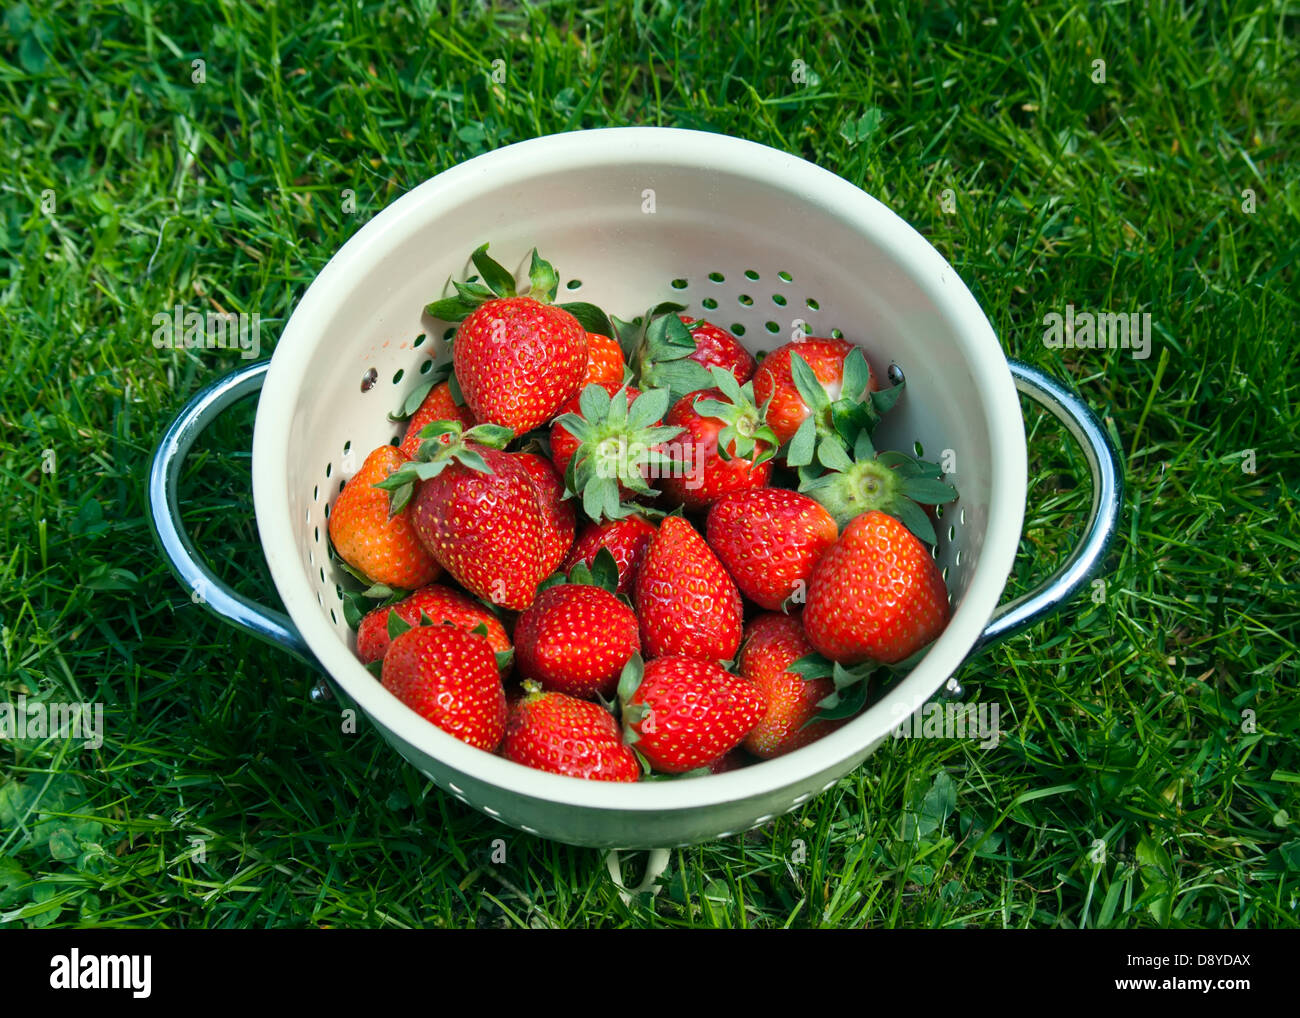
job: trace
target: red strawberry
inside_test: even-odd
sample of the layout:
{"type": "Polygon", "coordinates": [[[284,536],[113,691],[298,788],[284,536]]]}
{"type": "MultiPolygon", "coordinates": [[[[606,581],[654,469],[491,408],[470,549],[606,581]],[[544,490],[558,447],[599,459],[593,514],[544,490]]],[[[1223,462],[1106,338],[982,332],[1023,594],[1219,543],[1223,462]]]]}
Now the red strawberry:
{"type": "Polygon", "coordinates": [[[690,393],[672,407],[665,421],[666,426],[683,428],[685,433],[663,447],[677,467],[667,471],[660,484],[667,497],[689,509],[700,509],[731,492],[767,486],[771,472],[771,459],[779,444],[774,433],[764,424],[762,412],[754,405],[751,392],[746,392],[724,371],[715,368],[723,387],[690,393]]]}
{"type": "Polygon", "coordinates": [[[545,424],[578,390],[588,362],[587,333],[573,315],[559,307],[542,303],[530,297],[511,297],[485,301],[462,321],[453,340],[454,369],[467,405],[477,420],[505,426],[520,434],[545,424]]]}
{"type": "Polygon", "coordinates": [[[573,545],[576,522],[576,514],[573,501],[564,499],[563,482],[550,462],[541,455],[519,451],[512,456],[524,466],[539,491],[547,522],[543,534],[543,549],[542,553],[543,575],[548,576],[557,569],[573,545]]]}
{"type": "MultiPolygon", "coordinates": [[[[562,407],[557,414],[557,421],[552,424],[550,434],[551,457],[556,469],[562,478],[574,454],[582,443],[568,428],[558,422],[558,417],[568,414],[581,416],[580,393],[562,407]]],[[[626,401],[629,407],[641,391],[631,386],[624,386],[622,382],[599,381],[594,383],[600,386],[612,399],[621,389],[625,389],[626,401]]]]}
{"type": "Polygon", "coordinates": [[[738,748],[720,757],[706,765],[710,773],[717,774],[733,771],[747,766],[753,762],[752,758],[742,750],[738,748]]]}
{"type": "Polygon", "coordinates": [[[610,713],[599,705],[556,692],[541,692],[535,683],[525,683],[531,690],[511,706],[501,750],[506,759],[547,772],[594,780],[633,782],[639,780],[641,769],[633,751],[623,742],[618,724],[610,713]]]}
{"type": "Polygon", "coordinates": [[[634,666],[625,673],[619,685],[626,736],[656,771],[679,773],[703,766],[732,751],[762,718],[768,706],[761,692],[754,684],[710,662],[681,656],[668,656],[647,662],[638,685],[634,666]]]}
{"type": "Polygon", "coordinates": [[[670,655],[684,655],[710,661],[733,659],[740,643],[742,628],[742,600],[733,580],[702,538],[682,517],[668,516],[650,543],[637,580],[635,603],[641,626],[642,644],[647,657],[655,658],[670,655]]]}
{"type": "Polygon", "coordinates": [[[591,383],[613,383],[616,387],[622,385],[625,369],[625,362],[621,347],[616,340],[603,334],[587,332],[588,360],[586,372],[580,384],[580,389],[591,383]]]}
{"type": "Polygon", "coordinates": [[[707,540],[744,595],[770,612],[780,610],[788,598],[801,603],[806,599],[808,579],[815,564],[836,539],[839,531],[832,516],[813,499],[788,489],[767,487],[730,494],[712,504],[707,521],[707,540]]]}
{"type": "Polygon", "coordinates": [[[372,486],[385,480],[407,462],[408,458],[395,447],[386,444],[374,450],[367,456],[358,472],[348,481],[332,507],[328,527],[330,539],[341,558],[374,582],[397,588],[416,588],[431,582],[441,571],[438,564],[418,538],[410,512],[405,510],[391,516],[388,492],[372,486]]]}
{"type": "MultiPolygon", "coordinates": [[[[714,365],[729,371],[742,384],[750,380],[754,373],[756,365],[755,359],[732,333],[704,320],[701,320],[690,329],[690,333],[695,342],[696,351],[688,357],[708,369],[714,365]]],[[[684,324],[690,325],[697,320],[686,315],[678,315],[684,324]]]]}
{"type": "Polygon", "coordinates": [[[809,640],[819,653],[848,666],[868,660],[890,663],[902,661],[938,637],[950,620],[947,593],[940,571],[923,544],[903,524],[883,512],[870,511],[853,520],[812,571],[803,622],[809,640]]]}
{"type": "Polygon", "coordinates": [[[374,609],[362,618],[357,631],[357,653],[363,664],[381,660],[389,647],[388,622],[390,614],[395,614],[411,627],[420,624],[422,612],[435,624],[448,624],[469,631],[483,624],[487,629],[487,638],[494,652],[510,651],[510,642],[500,620],[481,604],[460,592],[442,585],[430,585],[420,589],[393,605],[374,609]]]}
{"type": "Polygon", "coordinates": [[[417,626],[394,638],[383,660],[382,685],[428,721],[466,743],[493,752],[503,737],[506,720],[505,694],[492,647],[485,637],[447,625],[417,626]]]}
{"type": "Polygon", "coordinates": [[[624,519],[590,524],[579,534],[560,570],[566,574],[579,562],[591,567],[600,548],[608,548],[615,560],[618,570],[617,594],[631,595],[650,541],[657,532],[654,526],[640,516],[629,516],[624,519]]]}
{"type": "MultiPolygon", "coordinates": [[[[432,389],[409,420],[406,432],[399,448],[409,458],[416,458],[422,440],[419,436],[420,431],[430,423],[446,420],[459,420],[466,430],[477,423],[468,407],[456,405],[447,382],[441,382],[432,389]]],[[[444,434],[437,439],[445,444],[451,440],[451,435],[444,434]]]]}
{"type": "Polygon", "coordinates": [[[734,377],[740,385],[746,383],[754,373],[754,359],[732,335],[717,326],[682,315],[665,314],[651,321],[635,354],[636,376],[644,388],[668,388],[674,403],[689,393],[716,385],[711,369],[716,366],[734,377]]]}
{"type": "Polygon", "coordinates": [[[755,372],[753,379],[754,395],[760,404],[770,400],[767,407],[767,420],[782,444],[789,442],[809,415],[815,413],[820,417],[816,422],[819,433],[828,434],[833,430],[828,404],[839,403],[845,407],[861,407],[867,421],[871,419],[870,402],[865,396],[879,387],[863,356],[862,367],[854,369],[855,391],[843,391],[846,360],[858,347],[843,339],[809,337],[783,346],[769,354],[755,372]],[[799,356],[815,376],[814,385],[820,384],[821,394],[815,401],[809,401],[809,393],[802,392],[792,372],[791,355],[799,356]]]}
{"type": "Polygon", "coordinates": [[[564,584],[545,589],[519,618],[515,634],[517,664],[521,677],[537,680],[545,688],[581,698],[610,697],[617,685],[619,675],[630,657],[641,650],[637,619],[630,608],[612,593],[596,586],[564,584]]]}
{"type": "Polygon", "coordinates": [[[832,678],[807,679],[786,670],[791,663],[814,652],[797,617],[766,612],[756,617],[748,625],[737,669],[762,691],[769,704],[767,714],[744,739],[744,748],[764,760],[779,756],[813,742],[841,726],[845,721],[818,721],[804,727],[819,711],[818,703],[836,690],[832,678]]]}
{"type": "Polygon", "coordinates": [[[421,540],[453,578],[475,595],[514,611],[532,604],[538,584],[547,575],[546,562],[554,525],[544,499],[526,468],[514,456],[470,441],[464,441],[439,449],[439,462],[421,465],[439,471],[420,482],[413,499],[412,518],[421,540]],[[486,472],[461,461],[463,456],[486,467],[486,472]]]}
{"type": "Polygon", "coordinates": [[[660,426],[660,420],[667,409],[668,390],[640,392],[630,387],[620,396],[621,387],[609,382],[586,385],[575,402],[570,402],[552,424],[551,441],[552,457],[564,477],[566,489],[581,496],[583,509],[592,520],[624,518],[634,510],[621,504],[626,498],[656,494],[645,482],[652,465],[660,465],[664,460],[659,444],[678,435],[679,429],[660,426]]]}

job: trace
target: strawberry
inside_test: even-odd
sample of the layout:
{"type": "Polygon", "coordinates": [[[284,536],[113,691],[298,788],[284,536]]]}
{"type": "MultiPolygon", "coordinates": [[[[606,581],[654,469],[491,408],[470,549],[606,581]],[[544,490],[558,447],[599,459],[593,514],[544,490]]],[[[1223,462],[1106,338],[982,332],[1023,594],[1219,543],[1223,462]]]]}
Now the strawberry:
{"type": "Polygon", "coordinates": [[[552,456],[563,473],[566,490],[581,496],[583,511],[593,520],[624,518],[634,510],[621,504],[625,498],[656,494],[645,481],[652,467],[668,463],[668,457],[658,448],[661,443],[678,435],[680,429],[659,426],[668,405],[668,391],[660,389],[639,393],[629,387],[625,393],[611,383],[596,383],[583,388],[575,407],[571,405],[552,424],[552,456]]]}
{"type": "Polygon", "coordinates": [[[573,501],[564,499],[563,483],[549,460],[535,453],[519,452],[510,455],[523,466],[536,486],[541,497],[546,525],[543,531],[542,568],[544,576],[550,576],[565,558],[573,544],[576,524],[576,514],[573,501]]]}
{"type": "Polygon", "coordinates": [[[494,752],[504,735],[506,720],[506,699],[496,659],[488,638],[447,625],[420,625],[394,638],[383,660],[381,681],[385,688],[427,720],[465,743],[494,752]]]}
{"type": "MultiPolygon", "coordinates": [[[[552,267],[532,252],[529,296],[517,296],[514,277],[486,254],[486,243],[470,256],[483,281],[455,282],[456,295],[430,304],[425,311],[435,318],[460,323],[452,342],[452,358],[455,374],[467,406],[477,421],[504,426],[519,434],[543,425],[579,388],[589,360],[587,329],[568,309],[550,303],[558,287],[558,277],[552,267]]],[[[569,305],[589,309],[604,319],[603,314],[588,305],[569,305]]]]}
{"type": "Polygon", "coordinates": [[[641,665],[640,658],[634,658],[620,679],[619,692],[626,740],[657,770],[668,773],[682,773],[708,764],[732,751],[763,717],[768,707],[762,693],[753,683],[710,662],[683,656],[665,656],[641,665]]]}
{"type": "Polygon", "coordinates": [[[832,678],[806,679],[797,672],[786,671],[790,664],[814,652],[798,617],[774,613],[765,613],[755,617],[747,627],[738,665],[740,674],[751,680],[765,695],[769,706],[765,716],[743,741],[744,748],[760,758],[767,759],[782,755],[815,741],[842,725],[843,721],[817,721],[807,726],[808,721],[818,714],[819,702],[835,693],[835,684],[832,678]]]}
{"type": "Polygon", "coordinates": [[[366,664],[383,659],[391,642],[388,631],[389,616],[395,614],[409,626],[418,626],[423,612],[434,624],[448,624],[469,631],[482,624],[486,627],[488,641],[495,653],[504,653],[510,650],[510,642],[500,620],[480,603],[452,588],[434,584],[422,588],[395,604],[374,609],[363,617],[357,630],[357,655],[366,664]]]}
{"type": "Polygon", "coordinates": [[[883,512],[871,511],[855,518],[817,564],[810,579],[803,623],[808,639],[817,651],[834,661],[850,665],[870,660],[890,664],[906,659],[936,638],[949,621],[948,595],[938,568],[923,544],[903,524],[883,512]]]}
{"type": "MultiPolygon", "coordinates": [[[[771,352],[755,372],[753,382],[756,399],[761,402],[770,401],[768,408],[768,421],[782,444],[788,442],[814,409],[796,384],[791,365],[792,355],[797,354],[815,377],[816,383],[823,387],[831,402],[841,396],[845,358],[857,347],[843,339],[809,337],[786,344],[771,352]]],[[[868,368],[867,386],[875,387],[868,368]]]]}
{"type": "Polygon", "coordinates": [[[578,536],[560,569],[567,574],[579,562],[591,567],[600,548],[607,548],[615,560],[618,577],[616,594],[631,595],[635,588],[635,582],[650,541],[657,532],[656,528],[642,517],[633,515],[620,520],[589,524],[578,536]]]}
{"type": "MultiPolygon", "coordinates": [[[[551,427],[550,436],[551,457],[556,469],[563,478],[574,455],[583,443],[567,427],[559,422],[560,418],[570,414],[579,416],[585,421],[581,407],[581,392],[561,407],[551,427]]],[[[620,382],[599,381],[589,384],[596,384],[608,394],[612,400],[622,389],[625,393],[626,403],[629,408],[641,391],[631,386],[625,386],[620,382]]],[[[620,488],[620,494],[626,494],[626,488],[620,488]]]]}
{"type": "Polygon", "coordinates": [[[649,545],[635,587],[635,606],[641,625],[642,644],[647,657],[654,658],[670,655],[683,655],[711,661],[733,659],[740,642],[742,630],[742,603],[740,594],[725,568],[690,524],[679,516],[668,516],[649,545]]]}
{"type": "Polygon", "coordinates": [[[625,371],[625,362],[621,348],[617,340],[598,332],[587,332],[588,360],[585,374],[580,383],[580,389],[591,383],[613,383],[616,387],[622,385],[625,371]]]}
{"type": "Polygon", "coordinates": [[[610,713],[599,705],[557,692],[543,692],[536,683],[526,682],[526,694],[511,705],[501,752],[508,760],[548,772],[593,780],[632,782],[639,780],[641,769],[634,753],[623,741],[618,724],[610,713]]]}
{"type": "Polygon", "coordinates": [[[730,494],[716,501],[709,510],[706,534],[708,544],[731,575],[743,595],[769,611],[779,611],[788,599],[801,603],[806,599],[807,582],[814,565],[838,537],[838,527],[828,512],[814,500],[789,489],[767,487],[730,494]]]}
{"type": "Polygon", "coordinates": [[[497,448],[511,438],[510,430],[493,425],[480,425],[461,435],[459,421],[429,426],[445,428],[453,437],[449,444],[425,441],[420,452],[430,459],[413,462],[382,483],[392,494],[394,510],[399,511],[411,500],[411,518],[417,535],[442,567],[472,594],[513,610],[525,609],[533,600],[538,585],[547,574],[547,556],[555,553],[547,544],[554,536],[554,521],[545,499],[523,462],[497,448]]]}
{"type": "Polygon", "coordinates": [[[521,677],[537,680],[546,689],[586,699],[600,696],[607,699],[617,686],[619,675],[630,657],[641,650],[637,619],[630,608],[612,593],[597,586],[563,584],[543,590],[519,618],[515,634],[517,664],[521,677]]]}
{"type": "Polygon", "coordinates": [[[688,326],[697,351],[687,357],[708,369],[714,366],[720,367],[732,374],[741,385],[752,379],[756,366],[755,359],[732,333],[704,320],[698,320],[686,315],[679,315],[680,320],[688,326]]]}
{"type": "Polygon", "coordinates": [[[751,379],[755,368],[755,360],[732,334],[710,323],[683,315],[666,314],[652,320],[646,328],[635,357],[636,376],[644,387],[668,387],[675,403],[688,393],[715,385],[710,369],[716,366],[728,372],[742,385],[751,379]]]}
{"type": "Polygon", "coordinates": [[[666,472],[661,484],[666,496],[690,509],[704,508],[720,497],[735,491],[764,487],[768,484],[771,472],[771,459],[780,443],[765,423],[762,412],[754,405],[752,389],[747,385],[743,387],[725,370],[714,367],[713,372],[720,387],[690,393],[672,407],[665,421],[666,426],[682,428],[684,433],[664,448],[672,458],[675,468],[666,472]]]}
{"type": "MultiPolygon", "coordinates": [[[[416,459],[422,440],[419,434],[425,426],[438,421],[457,420],[467,429],[477,424],[468,407],[457,405],[453,397],[449,383],[444,381],[437,384],[430,390],[409,420],[406,432],[399,448],[409,458],[416,459]]],[[[444,443],[450,441],[450,435],[444,434],[437,439],[444,443]]]]}
{"type": "Polygon", "coordinates": [[[384,445],[372,451],[338,496],[329,515],[328,531],[335,550],[345,562],[374,582],[396,588],[413,589],[432,582],[441,572],[438,564],[419,539],[409,510],[390,515],[389,494],[373,485],[383,482],[407,463],[408,457],[393,446],[384,445]]]}
{"type": "Polygon", "coordinates": [[[585,371],[588,356],[586,334],[577,319],[563,309],[541,303],[527,296],[486,301],[460,324],[453,342],[453,364],[467,405],[477,420],[505,426],[520,434],[544,424],[578,389],[585,371]]]}

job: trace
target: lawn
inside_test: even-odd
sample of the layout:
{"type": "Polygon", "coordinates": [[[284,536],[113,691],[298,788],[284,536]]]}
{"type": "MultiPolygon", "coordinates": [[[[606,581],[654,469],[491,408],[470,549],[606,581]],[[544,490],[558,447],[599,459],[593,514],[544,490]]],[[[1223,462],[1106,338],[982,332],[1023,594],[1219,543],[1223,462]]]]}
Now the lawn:
{"type": "MultiPolygon", "coordinates": [[[[0,40],[4,359],[0,404],[0,701],[103,703],[103,745],[40,736],[0,740],[0,927],[1300,927],[1300,752],[1297,748],[1298,410],[1296,250],[1300,249],[1300,11],[1286,4],[744,3],[337,5],[129,2],[10,5],[0,40]],[[1004,736],[994,749],[966,740],[893,741],[824,795],[748,834],[672,853],[660,895],[623,900],[600,853],[517,834],[440,792],[364,724],[341,732],[337,704],[309,701],[314,672],[197,608],[160,559],[144,517],[144,477],[157,438],[190,395],[243,362],[235,351],[155,348],[152,317],[178,304],[261,314],[263,357],[314,275],[370,216],[422,181],[479,153],[540,134],[627,124],[684,127],[750,138],[830,168],[891,206],[950,260],[985,309],[1007,352],[1071,383],[1104,420],[1122,452],[1129,492],[1105,583],[1044,624],[974,660],[960,673],[971,699],[1000,703],[1004,736]],[[1047,346],[1044,317],[1069,308],[1152,315],[1150,355],[1047,346]]],[[[185,520],[215,569],[248,594],[276,601],[257,541],[249,481],[252,401],[200,440],[184,476],[185,520]]],[[[1085,464],[1052,419],[1025,405],[1031,476],[1023,543],[1006,596],[1026,592],[1069,552],[1090,507],[1085,464]]]]}

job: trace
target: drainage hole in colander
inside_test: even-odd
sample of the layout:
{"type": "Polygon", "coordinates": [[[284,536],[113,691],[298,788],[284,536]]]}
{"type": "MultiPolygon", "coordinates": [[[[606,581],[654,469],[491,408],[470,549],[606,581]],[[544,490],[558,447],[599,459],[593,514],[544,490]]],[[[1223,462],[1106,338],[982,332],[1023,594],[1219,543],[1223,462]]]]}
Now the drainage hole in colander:
{"type": "Polygon", "coordinates": [[[783,307],[787,305],[787,299],[782,294],[773,294],[771,299],[775,305],[783,307]]]}
{"type": "Polygon", "coordinates": [[[709,297],[711,298],[704,298],[701,302],[703,307],[707,310],[713,310],[718,307],[718,303],[716,299],[709,297]]]}
{"type": "Polygon", "coordinates": [[[725,282],[725,276],[721,273],[716,271],[709,273],[708,278],[713,282],[719,284],[725,282]]]}
{"type": "Polygon", "coordinates": [[[739,303],[745,306],[752,306],[753,302],[753,298],[746,294],[742,294],[737,297],[739,303]]]}
{"type": "Polygon", "coordinates": [[[317,594],[319,606],[323,607],[323,599],[322,595],[318,592],[317,594]]]}
{"type": "Polygon", "coordinates": [[[571,279],[566,284],[566,289],[572,291],[581,288],[583,284],[581,280],[575,279],[571,279]]]}
{"type": "Polygon", "coordinates": [[[318,569],[321,582],[324,583],[325,581],[325,577],[323,569],[323,566],[318,569]]]}
{"type": "Polygon", "coordinates": [[[313,501],[319,501],[319,487],[318,485],[313,488],[313,501]]]}
{"type": "Polygon", "coordinates": [[[319,527],[314,527],[314,538],[316,543],[319,543],[320,539],[320,534],[319,527]]]}
{"type": "Polygon", "coordinates": [[[325,470],[325,474],[326,478],[330,478],[332,471],[332,463],[327,463],[325,470]]]}
{"type": "Polygon", "coordinates": [[[954,560],[954,565],[960,568],[962,557],[962,551],[959,549],[956,553],[954,560]]]}
{"type": "Polygon", "coordinates": [[[733,323],[730,328],[730,331],[735,335],[739,337],[744,335],[746,330],[743,324],[737,323],[733,323]]]}
{"type": "Polygon", "coordinates": [[[324,513],[327,520],[328,520],[330,513],[330,505],[326,502],[324,509],[324,513]]]}
{"type": "Polygon", "coordinates": [[[778,333],[781,327],[774,321],[769,321],[765,322],[765,327],[769,333],[774,334],[778,333]]]}
{"type": "Polygon", "coordinates": [[[433,367],[435,363],[431,360],[426,360],[421,364],[420,371],[421,374],[427,374],[433,367]]]}
{"type": "Polygon", "coordinates": [[[337,624],[337,617],[334,609],[330,609],[330,615],[332,623],[337,624]]]}
{"type": "Polygon", "coordinates": [[[393,384],[398,384],[401,380],[404,375],[404,369],[399,369],[394,375],[392,381],[393,384]]]}
{"type": "Polygon", "coordinates": [[[833,328],[830,333],[832,339],[842,339],[844,335],[843,331],[837,328],[833,328]]]}
{"type": "Polygon", "coordinates": [[[937,518],[942,518],[944,512],[944,508],[942,504],[940,504],[935,506],[935,514],[937,518]]]}
{"type": "Polygon", "coordinates": [[[922,445],[919,440],[914,442],[914,452],[917,457],[920,457],[924,455],[924,450],[922,445]]]}
{"type": "Polygon", "coordinates": [[[456,331],[455,327],[450,327],[444,331],[442,338],[444,342],[449,342],[454,336],[456,331]]]}
{"type": "Polygon", "coordinates": [[[886,372],[889,382],[893,385],[897,385],[904,382],[905,376],[902,368],[895,363],[891,363],[886,372]]]}
{"type": "Polygon", "coordinates": [[[948,529],[948,533],[947,535],[950,542],[955,539],[955,526],[950,525],[948,529]]]}
{"type": "Polygon", "coordinates": [[[948,577],[949,571],[949,567],[944,566],[941,571],[941,577],[946,584],[948,577]]]}
{"type": "Polygon", "coordinates": [[[415,349],[420,347],[426,338],[426,334],[421,334],[415,338],[412,343],[412,348],[415,349]]]}
{"type": "Polygon", "coordinates": [[[791,274],[787,271],[781,270],[777,274],[780,279],[786,282],[792,282],[793,278],[791,274]]]}
{"type": "Polygon", "coordinates": [[[810,297],[806,299],[806,304],[808,308],[815,311],[820,309],[819,302],[810,297]]]}
{"type": "Polygon", "coordinates": [[[350,440],[345,442],[343,449],[343,455],[346,457],[350,452],[352,444],[350,440]]]}
{"type": "Polygon", "coordinates": [[[688,282],[685,278],[679,278],[671,281],[671,285],[673,289],[680,290],[686,289],[688,282]]]}
{"type": "Polygon", "coordinates": [[[360,387],[362,392],[368,392],[374,385],[378,376],[377,368],[372,367],[365,372],[361,380],[360,387]]]}
{"type": "Polygon", "coordinates": [[[752,280],[758,280],[760,277],[759,273],[755,270],[751,269],[747,269],[744,273],[746,277],[752,280]]]}
{"type": "Polygon", "coordinates": [[[966,511],[963,505],[960,510],[959,517],[959,524],[964,526],[966,523],[966,511]]]}

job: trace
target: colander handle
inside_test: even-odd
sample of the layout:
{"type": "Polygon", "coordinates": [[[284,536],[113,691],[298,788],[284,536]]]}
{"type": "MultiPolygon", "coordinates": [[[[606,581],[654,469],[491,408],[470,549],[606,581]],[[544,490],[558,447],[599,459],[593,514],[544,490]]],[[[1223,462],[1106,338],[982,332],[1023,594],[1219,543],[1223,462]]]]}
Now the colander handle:
{"type": "Polygon", "coordinates": [[[229,624],[289,652],[309,666],[320,667],[290,619],[282,613],[259,605],[238,593],[217,577],[202,561],[181,522],[178,498],[178,485],[181,468],[194,441],[229,405],[260,390],[269,366],[268,360],[237,369],[198,393],[171,423],[155,450],[150,467],[147,502],[151,527],[169,566],[195,601],[229,624]]]}
{"type": "Polygon", "coordinates": [[[1008,362],[1017,390],[1050,412],[1063,423],[1079,444],[1088,462],[1091,478],[1093,498],[1087,528],[1081,541],[1064,564],[1036,590],[999,607],[972,650],[972,655],[1037,624],[1058,611],[1100,569],[1116,532],[1123,499],[1123,475],[1121,461],[1113,443],[1095,414],[1079,397],[1042,372],[1024,363],[1012,360],[1008,362]]]}

